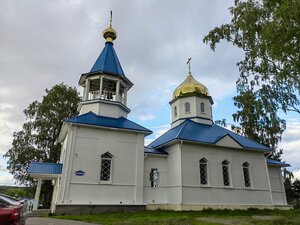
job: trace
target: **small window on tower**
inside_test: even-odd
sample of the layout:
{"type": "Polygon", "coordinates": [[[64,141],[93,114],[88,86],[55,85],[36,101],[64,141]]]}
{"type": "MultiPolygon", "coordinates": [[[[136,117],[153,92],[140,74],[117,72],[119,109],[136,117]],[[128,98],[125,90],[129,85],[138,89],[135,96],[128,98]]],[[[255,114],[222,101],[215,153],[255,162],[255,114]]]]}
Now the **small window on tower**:
{"type": "Polygon", "coordinates": [[[201,103],[200,105],[201,113],[204,113],[205,111],[205,107],[204,103],[201,103]]]}
{"type": "Polygon", "coordinates": [[[159,177],[159,173],[157,168],[152,168],[150,173],[150,177],[151,187],[152,187],[156,188],[158,185],[159,177]]]}
{"type": "Polygon", "coordinates": [[[174,116],[177,117],[177,107],[175,105],[174,110],[174,116]]]}
{"type": "Polygon", "coordinates": [[[187,101],[184,105],[185,109],[185,113],[190,113],[190,103],[188,102],[187,101]]]}

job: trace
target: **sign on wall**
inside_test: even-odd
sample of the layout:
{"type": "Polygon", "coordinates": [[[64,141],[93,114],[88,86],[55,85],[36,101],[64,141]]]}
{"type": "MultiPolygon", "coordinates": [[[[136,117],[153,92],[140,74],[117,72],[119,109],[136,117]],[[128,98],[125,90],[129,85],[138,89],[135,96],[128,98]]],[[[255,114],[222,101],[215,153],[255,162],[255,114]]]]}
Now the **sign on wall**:
{"type": "Polygon", "coordinates": [[[82,170],[77,170],[76,172],[75,170],[75,175],[78,176],[84,176],[85,174],[86,173],[82,170]]]}

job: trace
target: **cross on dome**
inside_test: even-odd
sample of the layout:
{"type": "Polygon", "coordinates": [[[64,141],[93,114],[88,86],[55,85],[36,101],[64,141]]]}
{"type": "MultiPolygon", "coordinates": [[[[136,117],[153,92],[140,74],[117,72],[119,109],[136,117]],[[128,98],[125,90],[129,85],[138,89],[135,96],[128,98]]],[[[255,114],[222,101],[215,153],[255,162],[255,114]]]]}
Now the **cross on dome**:
{"type": "Polygon", "coordinates": [[[188,71],[190,75],[191,73],[190,62],[192,58],[188,58],[187,65],[188,63],[188,71]]]}
{"type": "Polygon", "coordinates": [[[103,36],[106,40],[106,42],[111,42],[111,43],[117,38],[117,34],[116,30],[112,28],[112,12],[111,10],[110,19],[110,23],[109,27],[104,30],[103,32],[103,36]]]}

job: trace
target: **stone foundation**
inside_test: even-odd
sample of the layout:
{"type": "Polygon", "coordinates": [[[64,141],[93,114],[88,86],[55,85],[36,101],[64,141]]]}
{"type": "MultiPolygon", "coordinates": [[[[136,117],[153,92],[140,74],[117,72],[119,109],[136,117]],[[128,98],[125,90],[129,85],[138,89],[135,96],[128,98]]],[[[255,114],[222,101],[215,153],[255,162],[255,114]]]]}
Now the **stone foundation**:
{"type": "Polygon", "coordinates": [[[133,212],[149,210],[161,210],[184,211],[201,211],[205,209],[212,209],[216,210],[220,209],[241,210],[246,210],[250,208],[262,209],[266,209],[275,210],[273,209],[288,210],[293,209],[293,207],[289,205],[283,206],[285,205],[277,205],[279,206],[273,205],[202,205],[182,204],[184,205],[178,204],[147,204],[143,205],[56,205],[56,209],[55,214],[58,215],[70,215],[74,214],[78,215],[91,214],[97,214],[109,212],[133,212]]]}
{"type": "Polygon", "coordinates": [[[178,204],[148,204],[146,207],[147,210],[162,210],[183,211],[201,211],[205,209],[212,209],[216,210],[220,209],[241,210],[246,210],[250,208],[261,209],[268,209],[275,210],[273,209],[288,210],[293,209],[293,207],[289,205],[277,205],[279,206],[273,205],[202,205],[182,204],[184,205],[178,204]]]}
{"type": "Polygon", "coordinates": [[[130,212],[145,211],[146,209],[146,205],[56,205],[55,215],[70,215],[74,214],[78,215],[89,214],[97,214],[109,212],[130,212]]]}

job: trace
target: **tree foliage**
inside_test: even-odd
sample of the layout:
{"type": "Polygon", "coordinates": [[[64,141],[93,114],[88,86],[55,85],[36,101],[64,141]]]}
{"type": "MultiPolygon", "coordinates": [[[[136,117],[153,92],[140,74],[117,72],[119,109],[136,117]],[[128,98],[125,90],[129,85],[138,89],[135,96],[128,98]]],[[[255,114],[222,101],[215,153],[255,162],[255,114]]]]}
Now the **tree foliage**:
{"type": "Polygon", "coordinates": [[[272,102],[272,100],[260,95],[261,92],[257,92],[247,91],[248,92],[243,92],[238,95],[234,97],[235,105],[238,109],[236,113],[233,114],[234,121],[239,121],[242,131],[244,135],[250,138],[266,145],[274,149],[276,148],[278,143],[281,139],[281,136],[286,127],[285,121],[277,116],[278,112],[277,102],[272,102]]]}
{"type": "Polygon", "coordinates": [[[4,157],[6,157],[8,161],[8,167],[9,171],[20,184],[27,184],[31,181],[26,172],[30,163],[33,161],[48,162],[59,162],[61,145],[58,141],[58,138],[62,125],[64,119],[72,117],[78,114],[77,107],[80,99],[77,91],[75,88],[69,87],[62,83],[52,87],[50,90],[46,89],[46,95],[43,97],[42,102],[35,101],[28,106],[29,107],[23,111],[28,121],[23,124],[22,130],[14,133],[13,136],[12,148],[8,150],[4,157]]]}
{"type": "Polygon", "coordinates": [[[11,187],[7,189],[4,192],[4,194],[14,197],[18,199],[26,198],[30,197],[28,198],[33,198],[34,196],[34,189],[31,187],[11,187]]]}
{"type": "Polygon", "coordinates": [[[234,98],[235,104],[239,110],[233,115],[235,122],[239,122],[245,135],[255,140],[274,148],[281,139],[281,135],[285,128],[285,121],[278,117],[278,111],[283,109],[283,112],[293,111],[300,113],[299,107],[300,83],[300,1],[298,0],[234,0],[234,6],[229,9],[232,16],[231,22],[214,28],[204,37],[203,42],[210,44],[211,50],[215,50],[218,43],[222,40],[224,40],[243,50],[244,54],[244,59],[236,64],[239,68],[240,76],[236,83],[238,95],[234,98]]]}

